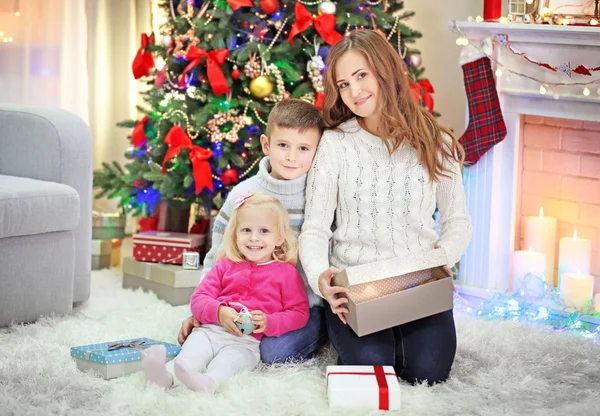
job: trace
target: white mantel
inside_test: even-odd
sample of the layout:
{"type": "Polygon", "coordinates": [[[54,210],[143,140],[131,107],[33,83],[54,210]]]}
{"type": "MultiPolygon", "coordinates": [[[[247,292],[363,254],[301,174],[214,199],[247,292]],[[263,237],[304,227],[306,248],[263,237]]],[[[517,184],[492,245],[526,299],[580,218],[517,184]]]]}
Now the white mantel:
{"type": "MultiPolygon", "coordinates": [[[[466,191],[468,208],[472,217],[474,232],[472,241],[461,262],[459,291],[481,296],[483,290],[504,292],[508,289],[511,263],[511,254],[515,247],[515,219],[517,196],[519,190],[517,168],[519,164],[523,114],[594,121],[600,121],[600,96],[597,91],[600,86],[600,70],[589,76],[575,74],[570,78],[564,74],[534,65],[499,44],[494,44],[492,58],[504,67],[504,76],[497,78],[497,88],[507,128],[507,138],[484,155],[477,164],[467,169],[466,191]],[[584,87],[557,87],[560,99],[553,98],[553,90],[548,87],[546,95],[539,94],[540,82],[513,75],[507,76],[507,68],[545,82],[559,82],[570,83],[597,80],[598,84],[589,87],[591,94],[586,98],[582,93],[584,87]]],[[[469,40],[469,48],[475,53],[498,34],[507,34],[514,49],[524,52],[531,58],[557,66],[569,61],[574,69],[579,63],[589,67],[600,66],[600,27],[563,26],[509,23],[482,23],[465,21],[455,23],[469,40]]],[[[450,21],[450,28],[454,28],[454,23],[450,21]]],[[[497,69],[497,63],[493,63],[493,69],[497,69]]],[[[461,35],[454,33],[457,38],[461,35]]]]}

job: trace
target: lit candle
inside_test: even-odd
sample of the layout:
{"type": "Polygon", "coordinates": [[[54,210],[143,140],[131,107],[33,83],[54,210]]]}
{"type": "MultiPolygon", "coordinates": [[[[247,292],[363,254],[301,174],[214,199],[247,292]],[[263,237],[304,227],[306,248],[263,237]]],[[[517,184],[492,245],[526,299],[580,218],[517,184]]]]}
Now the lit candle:
{"type": "Polygon", "coordinates": [[[484,10],[483,14],[484,20],[489,21],[497,21],[501,17],[502,5],[502,0],[484,0],[484,10]]]}
{"type": "Polygon", "coordinates": [[[558,273],[559,279],[558,286],[560,286],[560,276],[564,273],[578,273],[589,274],[591,265],[591,253],[592,251],[591,240],[587,239],[582,239],[577,237],[577,230],[574,230],[573,238],[565,237],[560,239],[559,248],[559,258],[558,273]]]}
{"type": "Polygon", "coordinates": [[[582,309],[592,300],[594,279],[590,274],[573,273],[565,273],[561,275],[560,296],[568,306],[572,306],[578,309],[582,309]]]}
{"type": "Polygon", "coordinates": [[[557,218],[544,217],[543,212],[543,207],[540,208],[539,216],[529,216],[524,218],[524,248],[532,247],[533,251],[543,253],[546,257],[545,280],[550,284],[557,286],[557,282],[554,277],[556,242],[557,218]]]}
{"type": "Polygon", "coordinates": [[[543,278],[546,264],[546,256],[542,253],[534,252],[530,246],[529,250],[514,251],[513,255],[512,276],[512,289],[513,293],[523,287],[524,279],[527,274],[530,273],[539,278],[543,278]]]}

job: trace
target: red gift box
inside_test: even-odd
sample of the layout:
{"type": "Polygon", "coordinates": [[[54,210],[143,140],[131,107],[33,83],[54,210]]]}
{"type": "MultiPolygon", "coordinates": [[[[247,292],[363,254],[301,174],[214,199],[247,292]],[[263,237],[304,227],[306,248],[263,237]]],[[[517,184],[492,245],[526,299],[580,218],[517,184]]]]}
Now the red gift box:
{"type": "Polygon", "coordinates": [[[182,265],[183,255],[184,252],[199,252],[202,260],[205,250],[205,245],[206,235],[202,234],[192,234],[156,231],[149,231],[133,235],[133,250],[134,258],[139,261],[176,264],[182,265]]]}

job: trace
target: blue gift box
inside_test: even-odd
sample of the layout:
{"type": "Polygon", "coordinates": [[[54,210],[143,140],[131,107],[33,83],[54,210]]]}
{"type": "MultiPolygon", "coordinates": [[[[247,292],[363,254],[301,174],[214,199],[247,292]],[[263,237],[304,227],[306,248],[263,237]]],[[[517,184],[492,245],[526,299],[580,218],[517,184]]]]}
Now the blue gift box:
{"type": "Polygon", "coordinates": [[[167,354],[167,361],[171,360],[178,354],[181,349],[179,345],[172,344],[147,338],[136,338],[132,339],[79,346],[71,348],[71,355],[75,360],[79,369],[83,371],[92,370],[98,373],[107,379],[123,376],[141,370],[141,351],[155,345],[161,345],[165,346],[167,354]]]}

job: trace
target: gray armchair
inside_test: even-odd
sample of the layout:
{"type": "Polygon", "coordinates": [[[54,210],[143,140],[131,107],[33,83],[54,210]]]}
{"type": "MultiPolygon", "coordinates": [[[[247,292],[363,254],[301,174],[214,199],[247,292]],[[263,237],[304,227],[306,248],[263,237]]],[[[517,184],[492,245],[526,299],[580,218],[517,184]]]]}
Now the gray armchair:
{"type": "Polygon", "coordinates": [[[42,315],[54,313],[64,314],[72,311],[73,303],[88,300],[90,293],[91,259],[92,163],[92,140],[90,130],[82,120],[73,114],[59,109],[26,107],[0,104],[0,327],[15,323],[34,321],[42,315]]]}

